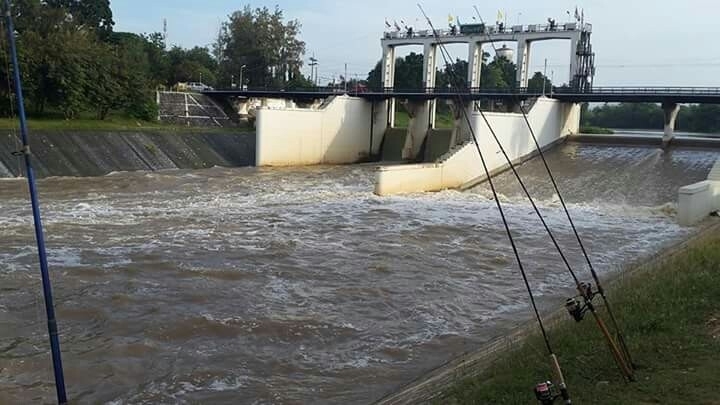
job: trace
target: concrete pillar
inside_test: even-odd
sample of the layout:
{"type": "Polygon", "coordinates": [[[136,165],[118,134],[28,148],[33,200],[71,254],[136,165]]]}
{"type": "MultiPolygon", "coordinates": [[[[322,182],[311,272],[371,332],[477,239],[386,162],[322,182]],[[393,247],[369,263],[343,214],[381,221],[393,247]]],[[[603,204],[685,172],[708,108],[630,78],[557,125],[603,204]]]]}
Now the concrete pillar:
{"type": "Polygon", "coordinates": [[[387,106],[388,102],[384,101],[372,102],[371,111],[371,122],[370,127],[371,147],[370,156],[378,156],[381,152],[380,148],[385,134],[388,127],[387,106]]]}
{"type": "MultiPolygon", "coordinates": [[[[395,64],[396,60],[395,55],[395,48],[392,46],[384,46],[383,49],[382,72],[382,85],[385,89],[394,87],[395,73],[395,64]]],[[[395,119],[395,107],[396,101],[393,97],[386,102],[387,120],[388,127],[394,127],[395,119]]]]}
{"type": "Polygon", "coordinates": [[[436,62],[437,46],[434,44],[425,44],[424,48],[423,79],[423,87],[427,89],[432,89],[435,87],[436,77],[436,62]]]}
{"type": "Polygon", "coordinates": [[[580,57],[578,55],[578,50],[579,38],[575,36],[571,39],[570,54],[570,74],[568,83],[572,87],[578,86],[578,83],[574,83],[575,76],[578,72],[579,62],[580,57]]]}
{"type": "Polygon", "coordinates": [[[669,102],[661,104],[664,112],[664,134],[662,142],[663,144],[663,148],[666,148],[671,142],[674,137],[674,131],[676,123],[677,116],[681,107],[676,103],[669,102]]]}
{"type": "MultiPolygon", "coordinates": [[[[427,92],[432,92],[435,87],[436,83],[437,70],[436,65],[437,49],[437,45],[427,43],[424,47],[423,80],[423,86],[427,92]]],[[[425,124],[427,128],[433,128],[435,124],[436,108],[436,100],[430,100],[425,103],[425,107],[428,111],[426,116],[427,120],[425,124]]]]}
{"type": "Polygon", "coordinates": [[[478,42],[472,42],[469,44],[468,69],[468,77],[467,81],[468,85],[471,89],[480,87],[481,72],[482,66],[482,43],[478,42]]]}
{"type": "Polygon", "coordinates": [[[528,86],[530,65],[531,43],[530,41],[518,41],[517,60],[517,88],[525,88],[528,86]]]}
{"type": "Polygon", "coordinates": [[[402,156],[403,160],[414,160],[418,155],[425,139],[431,127],[428,125],[431,115],[430,102],[424,101],[416,102],[408,101],[404,104],[409,116],[408,133],[402,156]]]}
{"type": "Polygon", "coordinates": [[[384,46],[383,49],[382,75],[383,79],[383,88],[394,88],[395,68],[395,48],[391,46],[384,46]]]}

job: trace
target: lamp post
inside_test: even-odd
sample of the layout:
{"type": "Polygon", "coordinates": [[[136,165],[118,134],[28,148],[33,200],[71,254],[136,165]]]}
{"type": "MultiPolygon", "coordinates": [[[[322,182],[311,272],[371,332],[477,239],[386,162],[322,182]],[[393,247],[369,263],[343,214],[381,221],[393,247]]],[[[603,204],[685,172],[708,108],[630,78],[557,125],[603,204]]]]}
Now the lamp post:
{"type": "Polygon", "coordinates": [[[240,90],[242,90],[244,89],[243,72],[243,71],[246,67],[246,65],[242,65],[240,68],[240,81],[239,79],[240,90]]]}

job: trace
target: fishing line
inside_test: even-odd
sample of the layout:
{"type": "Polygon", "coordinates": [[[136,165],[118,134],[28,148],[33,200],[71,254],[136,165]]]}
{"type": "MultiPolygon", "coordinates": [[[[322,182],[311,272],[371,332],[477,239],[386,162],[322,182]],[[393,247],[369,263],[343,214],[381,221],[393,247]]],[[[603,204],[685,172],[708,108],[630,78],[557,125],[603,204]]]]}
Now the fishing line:
{"type": "MultiPolygon", "coordinates": [[[[553,173],[549,166],[543,150],[540,145],[534,130],[529,120],[527,113],[525,109],[518,98],[518,103],[525,123],[528,129],[534,144],[536,150],[540,157],[559,200],[583,255],[597,288],[598,292],[602,299],[617,335],[621,347],[626,357],[630,367],[634,368],[631,356],[626,344],[622,331],[612,309],[601,282],[598,274],[593,265],[583,241],[579,234],[577,228],[553,173]]],[[[549,229],[547,230],[561,256],[564,256],[551,233],[549,229]]],[[[577,277],[569,266],[569,264],[564,260],[576,283],[580,287],[577,277]]],[[[513,171],[522,186],[523,183],[512,164],[509,162],[513,171]]],[[[484,22],[476,5],[474,8],[482,24],[484,22]]],[[[489,41],[493,49],[497,55],[497,48],[494,41],[489,41]]],[[[535,208],[535,205],[523,184],[523,187],[535,208]]],[[[632,380],[632,373],[628,373],[628,377],[632,380]]]]}
{"type": "MultiPolygon", "coordinates": [[[[462,112],[471,134],[475,145],[479,155],[507,234],[514,253],[527,290],[529,295],[532,306],[542,333],[544,342],[550,356],[551,365],[560,393],[556,395],[553,389],[552,383],[548,382],[538,384],[535,388],[535,394],[538,400],[544,403],[552,403],[561,396],[566,404],[572,404],[565,380],[557,357],[553,351],[535,301],[534,295],[530,286],[526,273],[516,246],[496,190],[494,184],[492,177],[486,163],[467,111],[464,107],[465,104],[461,93],[454,84],[458,96],[459,104],[458,106],[462,112]]],[[[449,66],[449,54],[432,22],[419,3],[418,7],[426,19],[440,48],[442,57],[449,66]]],[[[456,83],[457,83],[457,77],[452,70],[451,75],[456,83]]],[[[494,135],[492,128],[486,120],[491,131],[494,135]]]]}
{"type": "MultiPolygon", "coordinates": [[[[498,195],[496,188],[488,167],[469,117],[464,108],[461,108],[480,158],[484,171],[486,175],[498,210],[515,257],[529,297],[534,314],[540,328],[547,351],[550,355],[554,355],[554,353],[536,303],[534,294],[530,284],[523,264],[503,207],[498,195]]],[[[432,30],[435,37],[439,41],[439,36],[431,21],[420,4],[417,5],[428,22],[432,30]]],[[[442,43],[440,43],[442,56],[447,64],[448,60],[445,54],[445,50],[442,43]]],[[[462,97],[458,92],[458,99],[461,105],[465,104],[462,97]]]]}

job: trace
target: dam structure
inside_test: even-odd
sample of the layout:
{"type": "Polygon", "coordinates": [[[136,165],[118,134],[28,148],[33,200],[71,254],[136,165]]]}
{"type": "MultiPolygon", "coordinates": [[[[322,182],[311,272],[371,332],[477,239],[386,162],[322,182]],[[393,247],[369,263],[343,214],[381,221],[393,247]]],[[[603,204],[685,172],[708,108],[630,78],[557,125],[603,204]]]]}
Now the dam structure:
{"type": "MultiPolygon", "coordinates": [[[[381,89],[357,89],[346,91],[322,88],[291,90],[254,89],[205,91],[204,96],[229,99],[240,116],[256,122],[256,165],[262,167],[348,164],[366,162],[379,162],[375,172],[374,193],[381,196],[438,191],[453,189],[466,190],[484,181],[487,177],[472,136],[474,132],[491,177],[507,169],[508,162],[492,135],[493,131],[513,164],[523,162],[538,154],[533,132],[541,149],[549,149],[565,141],[638,144],[667,147],[718,147],[717,139],[676,138],[675,129],[681,103],[720,104],[720,88],[680,87],[594,87],[595,56],[591,42],[593,26],[583,21],[561,24],[552,21],[548,24],[506,26],[478,24],[463,25],[446,30],[396,31],[384,33],[381,39],[381,89]],[[595,102],[656,103],[662,106],[664,131],[661,139],[625,137],[604,137],[580,135],[581,104],[595,102]],[[561,40],[569,44],[570,66],[567,86],[553,87],[549,94],[528,89],[531,53],[535,42],[561,40]],[[511,89],[489,89],[481,87],[484,44],[517,42],[515,87],[511,89]],[[448,44],[462,44],[468,46],[468,74],[465,83],[453,88],[439,88],[436,83],[439,51],[448,44]],[[423,46],[422,84],[420,88],[402,89],[394,87],[397,49],[406,46],[423,46]],[[451,128],[438,128],[436,113],[439,102],[448,103],[453,120],[451,128]],[[398,102],[407,110],[407,127],[397,125],[396,114],[398,102]],[[479,102],[502,103],[504,112],[481,110],[479,102]]],[[[718,181],[711,179],[679,189],[679,222],[685,225],[696,223],[718,209],[718,181]]],[[[497,57],[514,58],[506,46],[497,50],[497,57]]]]}
{"type": "MultiPolygon", "coordinates": [[[[506,163],[499,154],[498,146],[489,140],[489,130],[477,108],[477,100],[502,99],[508,95],[483,94],[479,88],[482,71],[482,44],[517,41],[517,89],[526,89],[528,82],[530,54],[534,42],[550,40],[567,40],[572,61],[568,80],[579,92],[591,86],[593,72],[590,39],[592,28],[590,24],[569,23],[560,25],[537,25],[506,27],[477,25],[463,26],[452,31],[386,32],[381,40],[383,91],[342,93],[326,92],[293,92],[211,91],[205,93],[211,96],[235,96],[235,105],[240,114],[251,115],[256,121],[257,138],[256,157],[258,166],[286,166],[328,164],[347,164],[365,161],[422,162],[414,164],[381,166],[376,173],[375,194],[382,195],[459,188],[482,180],[480,161],[462,110],[466,110],[473,131],[477,134],[491,171],[497,171],[506,163]],[[436,89],[437,60],[439,48],[444,44],[467,44],[469,51],[469,86],[461,90],[464,96],[458,97],[458,92],[436,89]],[[395,89],[396,50],[401,47],[423,45],[423,89],[395,89]],[[436,108],[440,100],[446,101],[451,107],[455,121],[452,128],[442,129],[436,127],[436,108]],[[402,103],[410,116],[407,128],[397,128],[395,117],[396,103],[402,103]]],[[[542,147],[548,147],[579,130],[580,106],[578,102],[567,102],[538,95],[526,96],[515,93],[512,97],[516,112],[506,113],[494,112],[485,114],[512,159],[521,160],[531,156],[536,147],[519,109],[520,102],[526,104],[530,121],[542,147]]]]}

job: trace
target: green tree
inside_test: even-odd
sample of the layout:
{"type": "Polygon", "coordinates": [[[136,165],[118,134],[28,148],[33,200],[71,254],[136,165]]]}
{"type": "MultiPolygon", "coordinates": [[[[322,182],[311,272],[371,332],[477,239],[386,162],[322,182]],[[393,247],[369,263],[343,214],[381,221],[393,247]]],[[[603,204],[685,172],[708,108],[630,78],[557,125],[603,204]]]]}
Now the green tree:
{"type": "Polygon", "coordinates": [[[102,38],[108,38],[112,32],[114,24],[112,11],[110,5],[110,0],[46,0],[47,4],[54,7],[60,7],[65,9],[71,17],[75,25],[92,29],[97,31],[102,38]]]}
{"type": "Polygon", "coordinates": [[[220,69],[220,82],[229,84],[233,76],[238,77],[242,69],[245,84],[252,86],[284,86],[289,82],[301,76],[300,70],[303,64],[302,59],[305,52],[305,43],[298,38],[301,26],[297,20],[285,21],[282,11],[277,7],[272,11],[266,7],[254,9],[247,5],[243,10],[234,12],[221,27],[214,50],[220,69]]]}
{"type": "Polygon", "coordinates": [[[540,72],[536,72],[533,76],[528,82],[528,92],[541,93],[545,92],[549,94],[552,87],[552,83],[549,78],[545,76],[540,72]]]}

